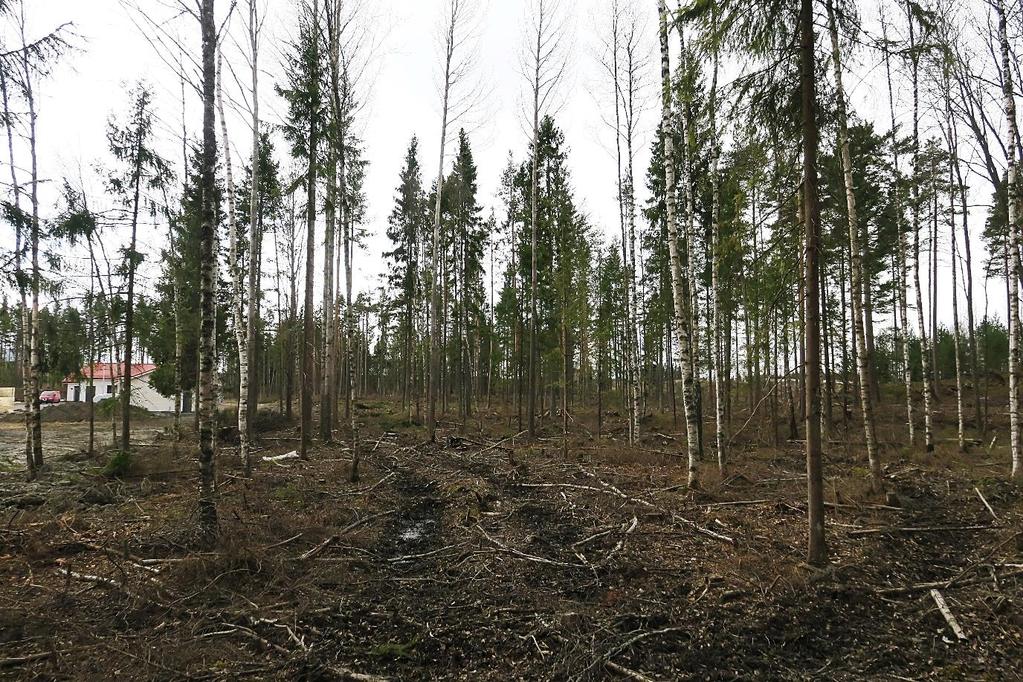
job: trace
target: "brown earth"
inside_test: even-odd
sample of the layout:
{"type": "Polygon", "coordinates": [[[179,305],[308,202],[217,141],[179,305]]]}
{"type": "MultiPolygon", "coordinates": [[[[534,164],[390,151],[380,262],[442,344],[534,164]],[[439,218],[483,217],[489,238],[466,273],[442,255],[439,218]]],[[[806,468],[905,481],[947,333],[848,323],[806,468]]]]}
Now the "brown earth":
{"type": "MultiPolygon", "coordinates": [[[[465,430],[446,422],[438,445],[425,442],[422,428],[402,423],[399,406],[386,402],[359,403],[361,481],[349,483],[350,449],[339,443],[316,446],[309,460],[262,461],[298,446],[293,426],[261,434],[254,478],[243,478],[233,445],[218,455],[221,544],[205,548],[196,537],[194,443],[163,440],[137,450],[131,477],[103,479],[99,462],[53,461],[42,483],[23,484],[17,471],[0,476],[0,629],[0,673],[16,679],[508,679],[780,679],[1020,679],[1023,647],[1023,495],[1006,482],[1007,454],[1002,445],[958,455],[949,439],[954,402],[942,396],[938,452],[930,456],[898,444],[898,407],[882,410],[885,472],[892,501],[871,497],[854,422],[834,424],[826,465],[831,568],[823,571],[804,566],[805,480],[800,442],[768,446],[770,429],[757,419],[732,445],[733,468],[723,480],[708,464],[700,491],[688,490],[670,415],[658,414],[645,421],[643,441],[633,448],[624,443],[622,419],[611,418],[598,442],[592,414],[576,413],[567,458],[561,454],[560,424],[546,423],[538,443],[524,444],[507,414],[487,413],[465,430]],[[959,642],[929,591],[933,582],[967,638],[959,642]]],[[[736,409],[736,429],[749,416],[736,409]]]]}

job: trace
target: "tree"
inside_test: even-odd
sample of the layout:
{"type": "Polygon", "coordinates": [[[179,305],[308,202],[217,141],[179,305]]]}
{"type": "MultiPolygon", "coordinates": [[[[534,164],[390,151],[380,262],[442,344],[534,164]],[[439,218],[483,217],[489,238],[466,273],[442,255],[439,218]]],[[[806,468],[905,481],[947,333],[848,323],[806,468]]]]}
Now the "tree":
{"type": "Polygon", "coordinates": [[[822,449],[820,426],[820,366],[819,277],[820,211],[818,203],[817,172],[817,155],[818,133],[816,115],[816,84],[815,35],[812,0],[801,0],[799,21],[800,53],[800,89],[803,143],[803,215],[805,223],[805,296],[806,324],[804,341],[807,413],[806,420],[806,449],[808,488],[808,563],[821,565],[827,561],[827,549],[824,536],[822,449]]]}
{"type": "Polygon", "coordinates": [[[922,169],[920,161],[919,120],[919,66],[920,52],[915,40],[915,12],[919,7],[907,0],[907,18],[909,29],[909,54],[911,70],[913,101],[912,136],[913,177],[911,185],[911,207],[913,238],[914,284],[916,295],[917,323],[921,346],[921,357],[923,388],[923,406],[925,425],[925,449],[927,453],[933,452],[934,448],[931,401],[934,394],[931,367],[931,354],[928,343],[928,335],[924,316],[923,297],[920,274],[920,226],[921,210],[920,192],[922,169]]]}
{"type": "MultiPolygon", "coordinates": [[[[260,288],[262,240],[262,210],[267,202],[261,201],[260,188],[267,185],[261,172],[262,160],[265,156],[260,126],[259,91],[259,47],[262,22],[258,13],[257,0],[249,0],[248,34],[250,51],[252,148],[250,162],[248,286],[247,299],[247,348],[251,354],[259,350],[257,346],[261,307],[260,288]]],[[[247,390],[244,396],[240,396],[239,410],[247,410],[244,439],[249,444],[252,439],[252,418],[255,414],[258,401],[257,362],[249,362],[247,369],[247,390]]],[[[242,454],[245,475],[250,476],[252,467],[251,452],[247,451],[242,454]]]]}
{"type": "Polygon", "coordinates": [[[215,0],[202,0],[200,15],[202,42],[202,94],[203,108],[201,172],[200,284],[200,306],[201,314],[199,360],[199,461],[200,477],[199,500],[199,524],[202,534],[210,541],[217,536],[217,510],[214,495],[214,413],[215,409],[214,376],[216,372],[214,350],[216,317],[214,281],[216,268],[215,241],[217,211],[214,199],[216,192],[216,146],[214,106],[216,85],[216,71],[215,58],[217,38],[214,10],[215,0]]]}
{"type": "Polygon", "coordinates": [[[1001,71],[1004,113],[1008,130],[1006,187],[1007,203],[1007,216],[1009,232],[1007,246],[1007,267],[1009,283],[1009,314],[1008,318],[1009,336],[1009,397],[1011,480],[1018,483],[1023,481],[1023,447],[1020,430],[1020,379],[1019,336],[1020,330],[1019,281],[1023,273],[1020,254],[1021,240],[1019,221],[1019,186],[1017,153],[1019,136],[1013,87],[1013,74],[1007,30],[1006,12],[1002,0],[996,0],[994,6],[998,20],[998,39],[1001,62],[1001,71]]]}
{"type": "Polygon", "coordinates": [[[538,366],[537,321],[537,233],[538,153],[541,116],[546,114],[552,105],[552,101],[565,71],[566,62],[561,52],[563,35],[560,0],[535,0],[531,13],[532,24],[528,30],[523,72],[526,77],[531,100],[533,161],[530,176],[531,190],[530,231],[531,245],[530,296],[530,324],[528,394],[528,436],[533,441],[536,437],[536,402],[538,386],[537,375],[538,366]]]}
{"type": "Polygon", "coordinates": [[[465,82],[469,75],[474,55],[467,42],[475,12],[474,0],[447,0],[442,27],[443,66],[440,141],[435,195],[430,274],[431,281],[430,322],[430,365],[428,389],[428,429],[431,442],[436,440],[436,410],[441,378],[441,289],[440,274],[443,257],[441,252],[442,232],[441,218],[444,174],[444,164],[448,126],[466,112],[459,111],[454,91],[465,82]]]}
{"type": "Polygon", "coordinates": [[[285,127],[285,135],[292,145],[293,155],[306,161],[305,183],[306,199],[305,211],[306,225],[305,281],[301,359],[301,439],[299,453],[302,458],[307,458],[312,439],[312,424],[315,340],[316,336],[314,300],[313,296],[315,272],[317,174],[319,166],[320,128],[321,111],[319,50],[320,16],[318,0],[312,0],[312,4],[303,3],[300,17],[299,36],[287,61],[287,86],[278,87],[278,91],[288,102],[288,123],[285,127]]]}
{"type": "Polygon", "coordinates": [[[864,300],[870,293],[864,292],[863,253],[860,242],[861,229],[857,209],[849,137],[838,26],[833,0],[826,0],[836,89],[835,95],[838,112],[838,133],[843,175],[848,223],[851,295],[856,364],[859,380],[859,396],[872,486],[875,493],[883,492],[883,481],[877,449],[871,388],[873,371],[867,345],[864,300]]]}
{"type": "Polygon", "coordinates": [[[129,215],[130,237],[124,260],[127,277],[124,322],[124,342],[121,405],[122,417],[121,450],[127,454],[130,450],[130,427],[133,356],[136,271],[142,261],[142,255],[136,251],[138,228],[144,190],[159,190],[168,182],[170,171],[169,165],[153,150],[153,129],[152,92],[144,85],[139,85],[130,93],[131,109],[127,120],[120,127],[115,120],[108,124],[107,139],[111,154],[122,167],[114,170],[108,178],[108,188],[122,203],[129,215]]]}
{"type": "Polygon", "coordinates": [[[248,476],[251,472],[251,466],[247,401],[249,393],[249,354],[244,279],[245,264],[244,247],[245,236],[242,232],[238,212],[231,150],[223,101],[223,54],[218,50],[217,85],[217,104],[220,121],[224,152],[224,165],[226,177],[227,217],[229,229],[228,261],[231,278],[231,295],[235,342],[238,356],[239,378],[237,418],[241,459],[248,476]]]}
{"type": "Polygon", "coordinates": [[[667,12],[664,0],[659,0],[662,105],[660,133],[663,144],[663,156],[665,183],[665,217],[667,225],[673,299],[675,311],[675,328],[680,367],[683,374],[683,402],[687,426],[688,483],[689,487],[698,487],[698,463],[697,420],[694,397],[690,342],[691,336],[688,330],[690,319],[685,313],[687,306],[675,208],[676,189],[672,116],[672,94],[667,12]]]}
{"type": "Polygon", "coordinates": [[[383,255],[394,265],[389,270],[388,282],[395,292],[394,306],[400,309],[399,336],[402,345],[401,359],[402,403],[411,421],[417,388],[415,366],[416,348],[418,341],[417,312],[421,304],[420,295],[421,290],[420,273],[422,255],[420,246],[428,229],[428,212],[418,156],[418,140],[414,135],[409,144],[396,193],[395,204],[388,221],[387,235],[394,247],[383,255]]]}

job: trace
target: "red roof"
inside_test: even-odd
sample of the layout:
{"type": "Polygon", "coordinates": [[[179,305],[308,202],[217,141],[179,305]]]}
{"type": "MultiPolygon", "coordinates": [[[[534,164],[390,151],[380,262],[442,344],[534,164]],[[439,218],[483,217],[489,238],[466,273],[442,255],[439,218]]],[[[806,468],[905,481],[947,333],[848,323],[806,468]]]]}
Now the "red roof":
{"type": "MultiPolygon", "coordinates": [[[[118,379],[122,377],[123,371],[123,364],[119,363],[98,363],[89,367],[83,367],[81,371],[81,375],[83,379],[87,380],[91,377],[95,380],[110,380],[111,378],[118,379]]],[[[157,368],[157,364],[145,363],[140,363],[131,365],[131,376],[135,378],[151,372],[157,368]]],[[[65,378],[64,383],[77,383],[77,379],[72,376],[65,378]]]]}

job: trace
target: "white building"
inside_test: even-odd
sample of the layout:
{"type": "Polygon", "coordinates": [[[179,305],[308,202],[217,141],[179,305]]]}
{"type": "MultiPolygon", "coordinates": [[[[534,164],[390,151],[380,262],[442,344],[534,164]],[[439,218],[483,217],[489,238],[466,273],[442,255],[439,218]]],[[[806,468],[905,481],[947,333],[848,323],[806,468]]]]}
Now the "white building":
{"type": "MultiPolygon", "coordinates": [[[[64,380],[64,400],[68,402],[86,402],[90,400],[98,402],[119,395],[123,384],[122,377],[123,365],[111,363],[98,363],[90,367],[83,367],[79,377],[69,377],[64,380]]],[[[151,384],[152,374],[158,367],[154,364],[132,364],[131,369],[131,404],[155,412],[174,412],[174,397],[165,397],[151,384]]],[[[182,394],[181,412],[191,412],[191,392],[185,390],[182,394]]]]}

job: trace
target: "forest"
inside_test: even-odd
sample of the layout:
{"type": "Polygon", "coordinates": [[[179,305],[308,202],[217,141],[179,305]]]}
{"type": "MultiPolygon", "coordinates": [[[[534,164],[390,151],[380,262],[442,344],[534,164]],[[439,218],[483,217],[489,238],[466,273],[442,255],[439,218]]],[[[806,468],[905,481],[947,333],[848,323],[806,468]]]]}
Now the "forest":
{"type": "Polygon", "coordinates": [[[0,645],[0,677],[13,679],[586,680],[1023,679],[1023,449],[1020,285],[1023,280],[1023,142],[1019,130],[1023,2],[1002,0],[280,0],[0,0],[0,645]],[[125,83],[88,68],[90,52],[111,55],[125,83]],[[68,131],[87,141],[88,156],[67,148],[68,131]]]}

